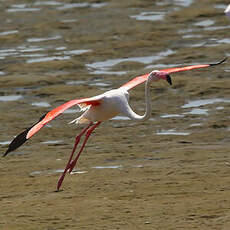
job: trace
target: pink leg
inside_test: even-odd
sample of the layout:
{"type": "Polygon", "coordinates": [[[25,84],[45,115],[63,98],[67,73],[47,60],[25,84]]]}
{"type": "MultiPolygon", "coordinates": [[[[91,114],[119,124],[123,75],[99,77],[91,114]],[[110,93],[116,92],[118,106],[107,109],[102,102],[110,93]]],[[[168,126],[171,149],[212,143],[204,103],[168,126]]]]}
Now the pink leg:
{"type": "Polygon", "coordinates": [[[90,127],[93,123],[91,121],[90,124],[85,128],[84,128],[80,134],[76,136],[75,141],[75,143],[71,154],[69,158],[68,162],[64,171],[58,181],[57,188],[58,191],[59,189],[60,188],[63,181],[66,173],[70,167],[71,166],[70,163],[72,160],[74,153],[81,138],[81,136],[85,134],[85,133],[90,127]]]}
{"type": "Polygon", "coordinates": [[[87,130],[84,141],[79,152],[74,160],[70,163],[69,172],[70,173],[71,173],[77,162],[77,161],[79,158],[84,148],[87,141],[91,134],[94,130],[95,128],[99,126],[101,122],[97,122],[96,124],[89,129],[87,130]]]}

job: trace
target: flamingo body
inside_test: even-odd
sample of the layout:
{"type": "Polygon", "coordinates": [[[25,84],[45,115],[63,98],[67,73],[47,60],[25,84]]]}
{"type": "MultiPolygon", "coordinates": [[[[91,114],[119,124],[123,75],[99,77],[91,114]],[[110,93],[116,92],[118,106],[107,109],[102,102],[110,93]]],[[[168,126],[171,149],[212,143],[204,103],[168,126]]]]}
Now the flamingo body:
{"type": "Polygon", "coordinates": [[[110,119],[118,115],[119,114],[124,113],[124,107],[129,106],[128,101],[129,95],[127,91],[123,89],[115,89],[106,92],[103,94],[99,95],[97,100],[99,104],[95,105],[90,105],[86,107],[86,111],[78,118],[73,121],[73,122],[80,123],[97,122],[98,121],[102,122],[110,119]]]}

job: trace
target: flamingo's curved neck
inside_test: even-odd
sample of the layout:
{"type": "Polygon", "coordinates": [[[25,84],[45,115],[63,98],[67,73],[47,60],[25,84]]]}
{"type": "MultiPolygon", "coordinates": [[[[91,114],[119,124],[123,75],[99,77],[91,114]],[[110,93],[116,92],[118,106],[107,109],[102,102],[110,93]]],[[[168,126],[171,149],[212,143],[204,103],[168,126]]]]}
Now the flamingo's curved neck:
{"type": "Polygon", "coordinates": [[[131,107],[130,107],[128,103],[127,102],[127,106],[124,112],[124,114],[128,117],[133,120],[140,121],[144,121],[149,119],[151,115],[151,111],[150,94],[150,83],[151,81],[149,77],[145,84],[145,96],[146,106],[146,110],[144,114],[145,115],[139,115],[133,111],[131,107]]]}

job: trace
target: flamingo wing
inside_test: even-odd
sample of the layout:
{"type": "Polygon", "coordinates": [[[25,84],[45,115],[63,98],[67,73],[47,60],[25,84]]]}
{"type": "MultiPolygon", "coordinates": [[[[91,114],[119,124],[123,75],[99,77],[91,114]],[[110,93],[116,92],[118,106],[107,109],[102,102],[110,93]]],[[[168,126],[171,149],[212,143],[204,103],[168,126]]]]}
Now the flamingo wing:
{"type": "Polygon", "coordinates": [[[93,105],[94,106],[100,105],[101,101],[101,95],[93,97],[71,100],[55,108],[41,117],[38,122],[37,122],[31,126],[15,137],[9,145],[7,150],[4,154],[3,156],[6,156],[9,152],[13,151],[19,147],[23,144],[36,133],[45,125],[61,114],[66,110],[75,105],[80,105],[81,107],[93,105]]]}
{"type": "MultiPolygon", "coordinates": [[[[208,67],[218,65],[224,62],[227,58],[224,58],[224,59],[216,63],[208,64],[200,64],[187,66],[183,67],[178,67],[165,69],[159,70],[168,74],[184,71],[192,70],[195,69],[208,67]]],[[[125,88],[123,89],[129,90],[140,84],[144,83],[147,79],[149,75],[149,73],[136,77],[130,81],[121,86],[120,88],[125,88]]]]}

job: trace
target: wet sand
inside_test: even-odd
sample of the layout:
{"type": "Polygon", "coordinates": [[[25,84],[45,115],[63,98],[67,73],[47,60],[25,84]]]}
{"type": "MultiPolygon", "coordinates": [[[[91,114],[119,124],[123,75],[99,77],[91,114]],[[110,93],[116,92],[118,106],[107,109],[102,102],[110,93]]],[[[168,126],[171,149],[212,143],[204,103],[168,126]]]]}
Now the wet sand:
{"type": "MultiPolygon", "coordinates": [[[[73,174],[67,175],[60,192],[56,192],[56,183],[72,149],[74,138],[81,128],[67,123],[77,116],[74,110],[64,114],[56,119],[15,152],[0,160],[0,200],[1,204],[0,229],[8,230],[101,229],[216,229],[226,230],[230,228],[230,188],[229,184],[230,164],[229,156],[230,138],[229,117],[230,99],[229,60],[224,64],[210,68],[174,74],[172,88],[163,81],[152,85],[152,120],[138,123],[120,117],[102,124],[90,139],[73,174]]],[[[229,2],[216,0],[184,1],[117,1],[102,2],[89,0],[84,2],[54,1],[26,1],[22,3],[12,0],[2,2],[0,41],[0,111],[1,128],[0,149],[3,154],[14,136],[35,122],[43,114],[55,107],[71,99],[96,95],[110,89],[118,87],[132,78],[157,68],[166,68],[174,66],[214,62],[230,55],[228,34],[230,22],[222,12],[229,2]]],[[[139,86],[130,92],[133,109],[139,113],[144,113],[144,86],[139,86]]]]}

